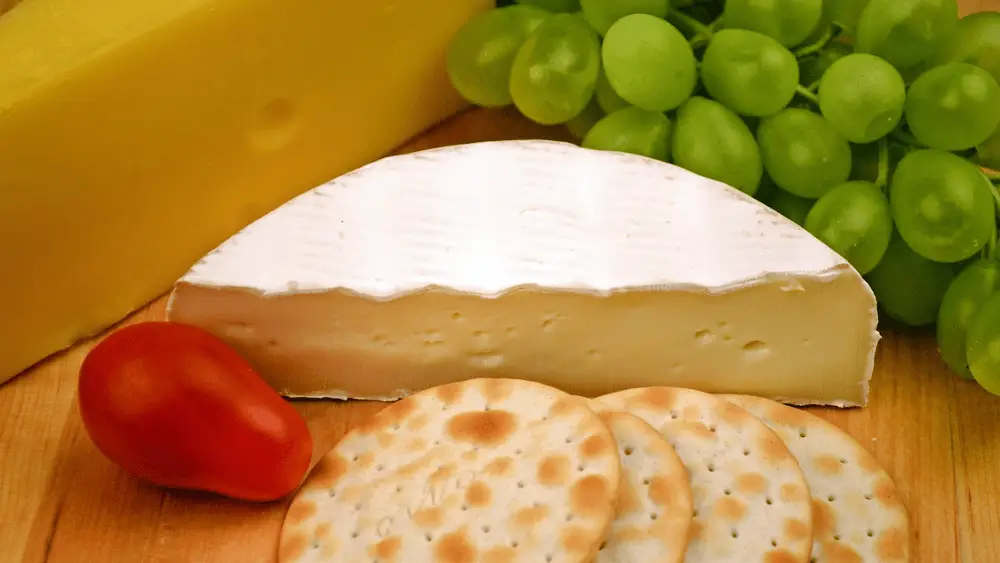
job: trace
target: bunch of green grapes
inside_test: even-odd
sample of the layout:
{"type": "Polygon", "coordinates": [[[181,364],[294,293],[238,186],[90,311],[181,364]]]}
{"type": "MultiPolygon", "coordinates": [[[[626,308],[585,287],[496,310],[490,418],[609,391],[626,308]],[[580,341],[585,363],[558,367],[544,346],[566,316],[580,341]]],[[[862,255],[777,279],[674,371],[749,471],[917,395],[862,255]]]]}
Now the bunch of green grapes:
{"type": "Polygon", "coordinates": [[[845,258],[870,284],[885,315],[914,327],[935,325],[942,358],[953,371],[1000,395],[1000,258],[996,247],[1000,170],[1000,12],[985,12],[959,18],[955,0],[500,0],[497,7],[470,20],[452,39],[446,63],[453,85],[471,103],[486,107],[513,105],[527,118],[546,125],[561,124],[586,148],[632,153],[668,162],[741,190],[800,226],[845,258]]]}

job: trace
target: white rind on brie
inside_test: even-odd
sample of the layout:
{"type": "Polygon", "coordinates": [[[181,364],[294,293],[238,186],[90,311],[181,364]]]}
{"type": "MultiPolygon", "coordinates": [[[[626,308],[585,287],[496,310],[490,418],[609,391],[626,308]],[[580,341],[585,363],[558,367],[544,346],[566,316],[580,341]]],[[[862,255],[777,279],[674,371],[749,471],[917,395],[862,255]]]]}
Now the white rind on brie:
{"type": "Polygon", "coordinates": [[[493,375],[531,379],[590,396],[642,385],[676,385],[716,392],[756,394],[796,404],[865,405],[878,337],[874,294],[858,273],[836,253],[795,224],[737,190],[666,163],[627,154],[591,150],[551,141],[502,141],[448,147],[382,159],[303,194],[247,227],[201,260],[178,283],[168,305],[169,319],[201,326],[225,338],[251,360],[274,387],[287,396],[393,399],[447,381],[493,375]]]}

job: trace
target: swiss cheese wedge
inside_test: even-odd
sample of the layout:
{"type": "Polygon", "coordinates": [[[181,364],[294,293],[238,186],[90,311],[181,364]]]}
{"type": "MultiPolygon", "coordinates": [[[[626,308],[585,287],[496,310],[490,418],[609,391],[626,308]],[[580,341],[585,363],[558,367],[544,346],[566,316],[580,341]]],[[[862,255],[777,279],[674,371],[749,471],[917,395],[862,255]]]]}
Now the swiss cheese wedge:
{"type": "Polygon", "coordinates": [[[534,380],[589,397],[633,387],[667,385],[717,392],[753,394],[795,404],[865,405],[878,335],[875,296],[857,271],[809,233],[739,191],[664,162],[548,141],[505,141],[456,146],[383,159],[303,194],[240,232],[196,264],[176,285],[168,307],[169,319],[201,326],[224,338],[248,357],[279,392],[289,396],[394,399],[431,386],[472,377],[501,376],[534,380]]]}
{"type": "Polygon", "coordinates": [[[443,68],[447,43],[466,20],[494,4],[489,0],[370,1],[254,0],[28,0],[0,16],[0,261],[10,273],[0,278],[0,383],[47,355],[102,329],[166,290],[199,257],[254,220],[297,194],[383,155],[408,138],[463,107],[443,68]]]}

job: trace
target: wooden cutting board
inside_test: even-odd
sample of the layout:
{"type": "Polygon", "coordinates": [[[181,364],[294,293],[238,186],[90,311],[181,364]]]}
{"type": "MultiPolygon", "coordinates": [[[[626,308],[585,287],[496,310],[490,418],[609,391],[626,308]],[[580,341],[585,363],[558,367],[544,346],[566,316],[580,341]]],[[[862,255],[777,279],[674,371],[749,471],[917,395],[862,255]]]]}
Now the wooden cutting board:
{"type": "MultiPolygon", "coordinates": [[[[75,400],[77,369],[96,338],[54,357],[0,387],[0,562],[51,563],[173,563],[274,562],[281,520],[288,502],[254,505],[198,494],[168,492],[132,479],[101,456],[83,430],[75,400]]],[[[1000,563],[1000,397],[990,396],[974,384],[951,375],[938,358],[932,335],[885,335],[878,352],[870,407],[850,410],[814,409],[817,413],[851,433],[882,462],[897,483],[913,523],[914,562],[1000,563]]],[[[565,138],[560,129],[535,127],[509,111],[473,110],[457,116],[401,150],[408,151],[455,143],[508,138],[565,138]]],[[[380,403],[301,401],[294,403],[309,421],[315,439],[317,455],[329,449],[346,430],[384,406],[380,403]]],[[[124,322],[163,319],[165,299],[161,298],[124,322]]]]}

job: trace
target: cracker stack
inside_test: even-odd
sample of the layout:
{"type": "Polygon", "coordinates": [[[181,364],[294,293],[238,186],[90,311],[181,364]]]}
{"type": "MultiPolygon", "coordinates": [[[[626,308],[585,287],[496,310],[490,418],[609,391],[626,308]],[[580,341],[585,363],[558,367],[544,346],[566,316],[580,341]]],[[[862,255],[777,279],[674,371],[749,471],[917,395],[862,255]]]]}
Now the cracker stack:
{"type": "Polygon", "coordinates": [[[841,430],[804,411],[755,397],[712,395],[694,390],[664,387],[634,389],[592,399],[579,398],[540,383],[511,379],[475,379],[426,390],[392,404],[346,435],[317,465],[288,509],[281,535],[279,563],[333,562],[550,563],[716,563],[903,562],[909,559],[908,517],[891,480],[866,451],[841,430]]]}

